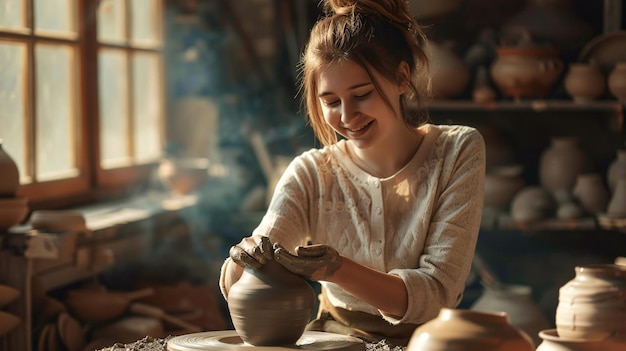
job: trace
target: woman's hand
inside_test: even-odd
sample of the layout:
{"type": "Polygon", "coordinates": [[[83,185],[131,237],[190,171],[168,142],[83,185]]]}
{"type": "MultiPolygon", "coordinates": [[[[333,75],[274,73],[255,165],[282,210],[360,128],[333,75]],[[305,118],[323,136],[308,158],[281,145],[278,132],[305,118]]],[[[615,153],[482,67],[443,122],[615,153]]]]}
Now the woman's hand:
{"type": "Polygon", "coordinates": [[[294,273],[303,276],[308,279],[316,281],[321,280],[327,280],[341,267],[343,262],[342,258],[336,250],[329,246],[320,244],[307,246],[298,246],[296,249],[296,255],[293,255],[277,243],[274,243],[274,256],[277,261],[282,264],[285,268],[294,273]]]}
{"type": "Polygon", "coordinates": [[[258,235],[243,238],[239,244],[232,246],[229,252],[230,257],[234,262],[243,267],[249,267],[257,269],[264,265],[265,263],[273,258],[272,245],[268,237],[258,235]]]}

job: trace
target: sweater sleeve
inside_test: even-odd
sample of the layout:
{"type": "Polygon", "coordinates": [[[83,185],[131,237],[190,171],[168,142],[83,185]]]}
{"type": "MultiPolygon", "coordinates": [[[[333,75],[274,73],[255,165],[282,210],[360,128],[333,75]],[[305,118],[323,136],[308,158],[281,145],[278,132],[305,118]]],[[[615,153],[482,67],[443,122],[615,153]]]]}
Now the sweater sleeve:
{"type": "Polygon", "coordinates": [[[419,258],[418,269],[392,269],[389,274],[395,274],[402,278],[408,291],[408,306],[406,314],[399,319],[381,313],[386,320],[393,324],[402,323],[423,323],[435,317],[442,307],[456,307],[462,298],[466,280],[470,270],[479,231],[483,205],[485,162],[485,147],[483,138],[474,128],[467,133],[463,133],[455,142],[447,143],[443,158],[444,166],[440,175],[438,194],[429,224],[424,250],[419,258]]]}

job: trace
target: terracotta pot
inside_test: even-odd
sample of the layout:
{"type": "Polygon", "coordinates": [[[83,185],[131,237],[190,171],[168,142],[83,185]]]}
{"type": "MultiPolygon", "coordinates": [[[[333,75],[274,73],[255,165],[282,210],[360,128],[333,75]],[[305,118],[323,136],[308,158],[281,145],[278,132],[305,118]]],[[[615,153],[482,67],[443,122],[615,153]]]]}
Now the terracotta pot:
{"type": "Polygon", "coordinates": [[[613,351],[626,351],[626,343],[611,341],[595,341],[580,339],[569,339],[560,337],[556,329],[547,329],[539,332],[539,337],[543,340],[536,350],[537,351],[596,351],[600,350],[613,351]]]}
{"type": "Polygon", "coordinates": [[[469,310],[442,308],[438,316],[434,319],[418,327],[413,334],[407,346],[406,351],[445,351],[452,350],[475,351],[531,351],[535,349],[528,335],[510,324],[507,314],[503,312],[488,312],[469,310]]]}
{"type": "Polygon", "coordinates": [[[557,306],[555,319],[558,335],[564,338],[570,338],[592,340],[602,340],[609,339],[626,340],[626,282],[626,267],[613,264],[596,264],[575,267],[575,277],[562,286],[559,290],[559,301],[557,306]]]}
{"type": "Polygon", "coordinates": [[[548,328],[549,324],[548,319],[540,308],[532,299],[532,287],[524,285],[503,285],[496,288],[492,288],[486,287],[481,295],[470,308],[474,310],[488,312],[503,312],[507,313],[510,324],[522,330],[533,339],[535,346],[539,345],[541,341],[538,335],[540,331],[548,328]]]}
{"type": "Polygon", "coordinates": [[[608,77],[608,86],[609,90],[614,97],[621,101],[626,101],[626,62],[618,62],[610,73],[608,77]]]}
{"type": "Polygon", "coordinates": [[[241,278],[231,287],[228,297],[228,305],[233,325],[238,334],[245,343],[256,346],[294,345],[302,335],[308,322],[310,321],[315,301],[315,295],[313,290],[303,278],[288,271],[281,265],[274,261],[269,261],[264,266],[257,270],[246,268],[241,278]]]}
{"type": "Polygon", "coordinates": [[[626,218],[626,178],[620,178],[611,196],[611,198],[607,206],[607,214],[612,217],[626,218]]]}
{"type": "Polygon", "coordinates": [[[494,83],[503,95],[518,99],[526,97],[542,98],[548,95],[563,71],[563,64],[556,50],[548,47],[528,46],[520,46],[518,47],[500,47],[496,49],[497,56],[490,68],[491,77],[494,83]]]}
{"type": "Polygon", "coordinates": [[[549,146],[544,150],[540,156],[539,171],[540,182],[541,186],[553,192],[563,190],[572,191],[579,174],[591,172],[591,166],[590,159],[578,145],[579,141],[577,137],[553,137],[549,146]]]}
{"type": "Polygon", "coordinates": [[[19,181],[19,173],[17,165],[8,153],[3,149],[2,144],[2,139],[0,139],[0,197],[14,197],[20,184],[19,181]]]}
{"type": "Polygon", "coordinates": [[[608,203],[610,195],[608,189],[604,186],[602,175],[599,173],[586,173],[582,174],[579,174],[573,189],[573,194],[585,211],[589,214],[598,214],[604,212],[608,203]]]}
{"type": "Polygon", "coordinates": [[[487,207],[507,211],[509,208],[516,193],[526,185],[521,175],[523,169],[521,165],[512,165],[510,166],[501,166],[488,171],[485,175],[485,184],[484,205],[487,207]]]}
{"type": "Polygon", "coordinates": [[[432,90],[435,98],[443,99],[447,99],[456,97],[462,93],[468,85],[470,80],[470,69],[452,49],[452,43],[448,42],[441,44],[430,41],[428,44],[428,49],[430,53],[432,64],[432,90]]]}
{"type": "Polygon", "coordinates": [[[616,153],[616,157],[610,164],[607,171],[607,182],[610,190],[613,191],[617,184],[618,178],[626,178],[626,149],[618,149],[616,153]]]}
{"type": "Polygon", "coordinates": [[[516,222],[529,223],[541,220],[551,216],[554,214],[557,207],[557,203],[552,194],[542,187],[536,186],[526,186],[516,193],[511,205],[511,216],[516,222]]]}
{"type": "Polygon", "coordinates": [[[606,89],[606,78],[599,66],[594,63],[571,63],[567,74],[564,80],[564,86],[566,91],[573,99],[575,103],[586,103],[596,99],[604,93],[606,89]]]}

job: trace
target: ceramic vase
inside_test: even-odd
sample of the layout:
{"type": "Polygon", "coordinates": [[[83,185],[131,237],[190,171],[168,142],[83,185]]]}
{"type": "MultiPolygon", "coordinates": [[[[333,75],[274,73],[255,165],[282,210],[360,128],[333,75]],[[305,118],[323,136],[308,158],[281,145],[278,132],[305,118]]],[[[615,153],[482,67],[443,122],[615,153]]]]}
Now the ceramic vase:
{"type": "Polygon", "coordinates": [[[617,184],[618,178],[626,178],[626,149],[617,149],[616,156],[610,164],[607,170],[607,182],[610,190],[613,191],[617,184]]]}
{"type": "Polygon", "coordinates": [[[604,93],[606,86],[606,77],[597,64],[593,63],[571,63],[568,72],[565,77],[564,82],[565,91],[573,98],[574,103],[586,103],[594,100],[604,93]]]}
{"type": "Polygon", "coordinates": [[[507,314],[503,312],[488,312],[460,309],[442,308],[437,317],[418,327],[412,335],[406,348],[407,351],[447,351],[452,350],[475,351],[531,351],[535,349],[532,341],[528,335],[511,325],[507,314]]]}
{"type": "Polygon", "coordinates": [[[0,139],[0,197],[14,197],[20,184],[19,183],[19,171],[16,163],[8,153],[3,149],[2,144],[2,139],[0,139]]]}
{"type": "Polygon", "coordinates": [[[626,62],[618,62],[609,74],[608,79],[608,88],[611,93],[617,100],[622,101],[626,101],[626,62]]]}
{"type": "Polygon", "coordinates": [[[525,186],[525,182],[521,175],[523,169],[521,165],[510,165],[497,167],[489,171],[485,175],[485,182],[484,205],[485,207],[507,212],[516,193],[525,186]]]}
{"type": "Polygon", "coordinates": [[[511,204],[511,217],[516,221],[522,223],[530,223],[538,221],[551,216],[554,214],[557,208],[557,204],[554,197],[550,192],[543,188],[538,186],[526,186],[516,193],[511,204]]]}
{"type": "Polygon", "coordinates": [[[626,343],[611,341],[612,340],[599,341],[580,339],[569,339],[560,337],[556,329],[547,329],[540,332],[539,335],[542,341],[535,351],[597,351],[601,350],[606,351],[626,351],[626,343]]]}
{"type": "Polygon", "coordinates": [[[258,346],[294,345],[304,332],[306,325],[310,321],[315,301],[315,295],[313,289],[303,278],[288,271],[277,262],[272,260],[259,269],[246,268],[241,278],[231,287],[228,297],[228,305],[233,326],[245,344],[258,346]]]}
{"type": "Polygon", "coordinates": [[[452,49],[453,42],[438,43],[431,41],[428,44],[428,49],[433,63],[432,70],[432,89],[434,97],[440,99],[447,99],[455,97],[461,94],[469,84],[470,78],[470,69],[452,49]]]}
{"type": "Polygon", "coordinates": [[[613,264],[596,264],[575,267],[575,277],[562,286],[559,290],[559,296],[555,319],[558,335],[563,338],[569,338],[591,340],[605,340],[609,339],[626,340],[626,267],[613,264]]]}
{"type": "Polygon", "coordinates": [[[541,186],[553,192],[563,191],[561,190],[572,191],[579,174],[590,172],[591,166],[589,158],[579,146],[579,141],[577,137],[553,137],[549,146],[540,154],[539,173],[539,178],[541,186]]]}
{"type": "Polygon", "coordinates": [[[488,312],[503,312],[507,313],[510,323],[514,326],[524,331],[533,341],[536,347],[540,343],[539,332],[549,327],[549,323],[547,318],[544,313],[534,301],[532,297],[532,287],[524,285],[504,285],[497,288],[486,287],[481,295],[473,304],[470,309],[474,310],[488,312]]]}
{"type": "Polygon", "coordinates": [[[620,178],[617,182],[616,186],[612,193],[611,198],[607,206],[607,215],[611,217],[622,218],[626,218],[626,178],[620,178]]]}
{"type": "Polygon", "coordinates": [[[610,194],[603,182],[602,174],[597,173],[586,173],[578,175],[573,190],[573,194],[586,213],[595,215],[604,212],[608,203],[610,194]]]}
{"type": "Polygon", "coordinates": [[[534,46],[520,46],[516,47],[500,47],[496,49],[497,55],[490,68],[490,71],[493,82],[503,95],[511,97],[515,99],[528,98],[542,98],[547,96],[560,76],[563,70],[563,64],[559,57],[557,52],[551,48],[534,46]]]}

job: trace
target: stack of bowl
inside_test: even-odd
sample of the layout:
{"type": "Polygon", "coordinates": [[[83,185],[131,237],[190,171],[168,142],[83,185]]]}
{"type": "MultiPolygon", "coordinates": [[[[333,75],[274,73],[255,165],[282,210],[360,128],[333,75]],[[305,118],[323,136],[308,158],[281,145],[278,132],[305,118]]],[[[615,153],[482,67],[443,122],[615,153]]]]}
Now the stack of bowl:
{"type": "Polygon", "coordinates": [[[595,350],[626,351],[626,266],[614,264],[593,264],[575,267],[575,277],[562,286],[559,290],[559,302],[557,306],[555,320],[557,329],[543,330],[539,335],[544,341],[536,350],[541,351],[572,350],[572,351],[595,350]]]}
{"type": "Polygon", "coordinates": [[[28,205],[26,197],[17,195],[17,191],[19,187],[19,172],[16,163],[2,147],[2,141],[0,138],[0,232],[5,231],[12,226],[22,222],[25,218],[28,212],[28,205]]]}

